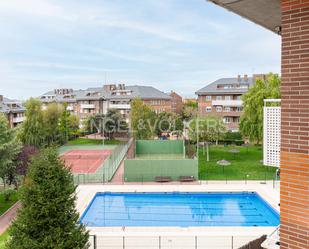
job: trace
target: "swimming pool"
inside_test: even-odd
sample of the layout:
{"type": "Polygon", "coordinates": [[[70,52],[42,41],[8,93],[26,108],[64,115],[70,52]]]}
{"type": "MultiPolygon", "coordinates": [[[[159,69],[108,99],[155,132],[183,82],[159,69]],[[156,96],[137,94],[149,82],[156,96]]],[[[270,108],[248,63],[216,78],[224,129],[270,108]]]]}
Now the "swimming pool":
{"type": "Polygon", "coordinates": [[[255,226],[262,227],[279,225],[279,214],[255,192],[211,193],[181,192],[147,193],[115,193],[105,192],[103,193],[97,193],[81,217],[81,222],[87,226],[92,227],[134,227],[153,226],[158,227],[175,226],[179,227],[200,226],[255,226]]]}

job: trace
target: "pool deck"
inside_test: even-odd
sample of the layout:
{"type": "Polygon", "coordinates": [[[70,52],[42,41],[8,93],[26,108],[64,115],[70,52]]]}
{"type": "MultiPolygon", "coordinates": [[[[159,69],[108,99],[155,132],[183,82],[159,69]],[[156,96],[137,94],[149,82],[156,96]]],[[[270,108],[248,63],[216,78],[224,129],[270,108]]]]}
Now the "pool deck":
{"type": "MultiPolygon", "coordinates": [[[[273,181],[267,181],[266,184],[262,184],[258,181],[249,182],[246,184],[242,181],[230,183],[220,182],[210,182],[201,182],[194,184],[145,184],[105,185],[80,185],[77,190],[78,194],[77,209],[81,215],[86,209],[97,192],[103,192],[107,191],[112,192],[196,192],[256,192],[276,210],[280,212],[279,204],[280,200],[279,186],[273,187],[273,181]]],[[[114,239],[120,239],[124,237],[130,238],[145,238],[145,240],[158,238],[158,236],[182,239],[188,236],[192,238],[196,237],[212,239],[217,238],[217,242],[213,241],[214,244],[224,240],[229,241],[232,235],[236,241],[238,239],[237,245],[241,245],[260,236],[271,234],[275,229],[275,227],[87,227],[92,235],[97,235],[107,243],[114,239]]]]}

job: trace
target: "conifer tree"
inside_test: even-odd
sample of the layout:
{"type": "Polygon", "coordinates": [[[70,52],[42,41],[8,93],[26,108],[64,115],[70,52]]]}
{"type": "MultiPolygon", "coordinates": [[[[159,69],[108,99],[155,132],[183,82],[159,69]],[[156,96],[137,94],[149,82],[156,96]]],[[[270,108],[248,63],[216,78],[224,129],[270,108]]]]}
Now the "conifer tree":
{"type": "Polygon", "coordinates": [[[79,223],[79,215],[75,209],[76,193],[75,194],[76,187],[74,184],[72,175],[69,170],[59,158],[56,150],[48,147],[32,158],[28,173],[24,185],[21,190],[21,199],[22,207],[19,212],[17,217],[10,229],[11,238],[7,245],[8,249],[69,249],[81,249],[88,248],[88,233],[83,225],[79,223]]]}

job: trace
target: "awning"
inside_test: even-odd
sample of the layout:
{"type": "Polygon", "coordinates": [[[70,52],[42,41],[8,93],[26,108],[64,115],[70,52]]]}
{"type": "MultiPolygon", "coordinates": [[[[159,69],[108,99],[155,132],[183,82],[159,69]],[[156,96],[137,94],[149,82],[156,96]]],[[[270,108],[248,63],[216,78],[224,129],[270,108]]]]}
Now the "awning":
{"type": "Polygon", "coordinates": [[[278,34],[281,30],[281,0],[207,0],[214,3],[245,18],[270,30],[278,34]]]}

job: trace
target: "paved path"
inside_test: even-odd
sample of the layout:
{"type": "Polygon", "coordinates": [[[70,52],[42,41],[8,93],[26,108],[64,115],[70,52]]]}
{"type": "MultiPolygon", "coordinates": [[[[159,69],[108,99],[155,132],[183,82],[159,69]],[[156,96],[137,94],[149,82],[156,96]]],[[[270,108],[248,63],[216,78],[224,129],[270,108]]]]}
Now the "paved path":
{"type": "Polygon", "coordinates": [[[1,216],[0,217],[0,234],[4,233],[6,230],[11,224],[13,219],[16,217],[18,208],[22,207],[21,206],[21,204],[19,201],[16,203],[8,210],[1,216]]]}
{"type": "Polygon", "coordinates": [[[123,160],[115,173],[111,181],[111,183],[116,184],[121,184],[123,183],[124,167],[124,160],[123,160]]]}

